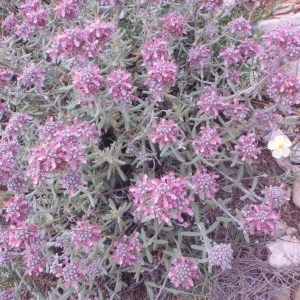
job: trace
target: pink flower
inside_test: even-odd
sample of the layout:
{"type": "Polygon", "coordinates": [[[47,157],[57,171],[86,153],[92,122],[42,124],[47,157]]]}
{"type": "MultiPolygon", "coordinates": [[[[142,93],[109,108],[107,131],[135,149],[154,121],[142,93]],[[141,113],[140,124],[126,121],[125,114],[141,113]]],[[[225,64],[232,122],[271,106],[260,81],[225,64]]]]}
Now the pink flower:
{"type": "Polygon", "coordinates": [[[193,260],[194,259],[181,257],[179,258],[173,259],[172,264],[172,265],[169,270],[168,275],[169,278],[173,285],[177,288],[181,285],[183,285],[185,289],[189,289],[194,286],[194,282],[195,278],[196,280],[200,278],[198,268],[196,264],[193,260]]]}
{"type": "Polygon", "coordinates": [[[254,40],[250,38],[246,38],[248,39],[243,40],[239,46],[238,47],[239,51],[243,57],[247,57],[246,58],[255,56],[262,51],[262,46],[260,45],[254,40]]]}
{"type": "Polygon", "coordinates": [[[217,149],[221,144],[222,142],[220,137],[217,132],[217,128],[215,127],[212,128],[204,126],[200,128],[200,131],[199,136],[194,139],[192,143],[195,149],[196,154],[197,154],[201,153],[204,157],[208,157],[216,154],[217,150],[217,149]]]}
{"type": "Polygon", "coordinates": [[[36,277],[40,275],[43,271],[46,265],[47,260],[43,254],[40,250],[35,248],[34,249],[30,248],[32,249],[28,249],[26,253],[23,257],[23,261],[26,267],[25,273],[29,275],[30,276],[34,276],[36,277]]]}
{"type": "Polygon", "coordinates": [[[160,118],[159,122],[153,126],[151,137],[153,143],[157,143],[159,144],[159,148],[162,149],[167,146],[171,144],[173,144],[177,142],[177,137],[180,133],[178,125],[172,120],[167,120],[163,118],[160,118]]]}
{"type": "Polygon", "coordinates": [[[193,197],[189,197],[187,192],[188,184],[187,180],[181,176],[175,177],[174,173],[171,172],[159,179],[149,179],[147,175],[143,174],[137,182],[135,186],[131,186],[129,190],[133,198],[134,206],[134,214],[137,220],[140,220],[144,217],[152,216],[153,218],[157,219],[160,224],[168,222],[173,219],[183,223],[182,213],[186,213],[189,215],[194,215],[191,206],[194,201],[193,197]]]}
{"type": "Polygon", "coordinates": [[[80,261],[72,262],[65,261],[64,266],[59,266],[56,275],[56,277],[63,277],[63,285],[65,289],[72,287],[76,290],[80,289],[79,288],[79,284],[78,283],[84,278],[85,272],[80,265],[80,261]]]}
{"type": "Polygon", "coordinates": [[[13,75],[13,71],[12,70],[0,68],[0,87],[4,87],[7,86],[13,75]]]}
{"type": "Polygon", "coordinates": [[[257,143],[256,141],[253,133],[247,133],[249,134],[240,137],[237,141],[235,148],[238,154],[238,156],[242,161],[246,161],[251,164],[254,160],[258,158],[258,156],[261,152],[261,150],[257,147],[257,143]]]}
{"type": "Polygon", "coordinates": [[[6,127],[3,133],[3,137],[10,139],[10,140],[15,139],[22,133],[27,126],[30,120],[32,120],[32,117],[25,113],[14,113],[9,120],[9,121],[6,125],[6,127]]]}
{"type": "Polygon", "coordinates": [[[197,172],[191,177],[192,181],[192,186],[194,193],[200,194],[200,196],[203,200],[204,196],[204,195],[208,198],[212,198],[217,190],[219,186],[216,182],[216,180],[219,176],[214,172],[208,172],[206,168],[201,170],[197,170],[197,172]]]}
{"type": "Polygon", "coordinates": [[[82,221],[77,221],[76,227],[74,229],[73,228],[71,233],[72,241],[76,248],[81,249],[82,249],[87,252],[92,251],[93,251],[97,244],[102,240],[101,231],[98,225],[90,224],[88,220],[84,220],[82,221]]]}
{"type": "Polygon", "coordinates": [[[240,52],[240,49],[238,48],[234,45],[230,45],[222,51],[220,52],[219,56],[223,58],[224,59],[224,63],[227,67],[228,66],[239,63],[239,62],[243,61],[243,58],[240,52]]]}
{"type": "Polygon", "coordinates": [[[20,195],[26,193],[28,190],[26,186],[25,185],[24,178],[25,176],[21,174],[17,174],[16,176],[15,174],[7,180],[7,189],[11,192],[17,195],[20,195]]]}
{"type": "Polygon", "coordinates": [[[63,19],[68,19],[66,20],[73,19],[78,13],[78,8],[79,8],[77,3],[74,2],[76,1],[70,0],[57,0],[59,1],[55,4],[55,8],[54,9],[59,17],[63,19]]]}
{"type": "Polygon", "coordinates": [[[108,83],[108,88],[111,95],[115,104],[119,104],[123,105],[126,104],[130,104],[133,99],[134,101],[134,97],[132,93],[133,86],[132,85],[131,79],[131,75],[130,73],[126,71],[121,69],[117,69],[110,72],[107,77],[108,83]]]}
{"type": "Polygon", "coordinates": [[[289,191],[285,190],[284,187],[285,187],[284,184],[279,185],[281,186],[273,186],[265,187],[265,188],[262,192],[265,196],[265,198],[267,201],[272,207],[272,208],[276,208],[280,207],[285,204],[290,200],[290,195],[289,191]]]}
{"type": "Polygon", "coordinates": [[[191,68],[195,69],[198,68],[206,66],[210,61],[211,57],[211,51],[208,45],[196,45],[189,50],[188,58],[188,62],[190,63],[191,68]]]}
{"type": "Polygon", "coordinates": [[[141,244],[138,239],[138,234],[136,231],[131,238],[127,236],[126,235],[121,238],[113,243],[113,245],[115,248],[113,256],[114,260],[121,266],[123,267],[132,265],[136,264],[139,258],[139,253],[141,250],[141,244]]]}
{"type": "Polygon", "coordinates": [[[248,107],[243,103],[239,102],[239,100],[238,98],[234,98],[232,102],[227,104],[226,108],[224,110],[224,114],[234,120],[240,121],[246,119],[250,111],[248,107]]]}
{"type": "Polygon", "coordinates": [[[207,87],[202,97],[197,101],[198,108],[201,113],[206,113],[207,115],[217,117],[222,110],[224,109],[225,105],[225,103],[223,97],[218,95],[212,88],[208,87],[207,87]]]}
{"type": "Polygon", "coordinates": [[[233,33],[238,35],[245,36],[251,35],[251,31],[252,27],[250,24],[250,22],[243,17],[239,17],[239,18],[231,20],[228,24],[227,27],[228,31],[233,34],[233,33]]]}
{"type": "Polygon", "coordinates": [[[1,23],[2,26],[1,27],[4,34],[5,35],[9,36],[14,34],[15,32],[18,21],[18,17],[13,13],[10,13],[1,23]]]}
{"type": "Polygon", "coordinates": [[[271,234],[272,236],[275,232],[276,223],[279,219],[279,215],[275,212],[269,204],[265,204],[255,205],[251,204],[242,212],[243,218],[239,220],[239,224],[242,228],[244,230],[252,234],[256,231],[260,233],[271,234]]]}
{"type": "Polygon", "coordinates": [[[220,8],[223,4],[223,0],[203,0],[202,3],[202,8],[206,9],[208,11],[215,11],[220,8]]]}
{"type": "Polygon", "coordinates": [[[62,186],[62,187],[66,189],[68,194],[71,195],[78,191],[79,187],[87,184],[87,182],[81,179],[81,178],[78,174],[74,173],[67,173],[59,182],[62,186]]]}
{"type": "Polygon", "coordinates": [[[181,37],[183,34],[185,22],[184,17],[180,15],[174,13],[170,13],[165,15],[164,15],[161,20],[163,21],[163,28],[171,35],[177,37],[181,37]]]}
{"type": "Polygon", "coordinates": [[[18,225],[10,225],[9,230],[10,228],[9,237],[9,246],[14,249],[17,250],[30,247],[40,241],[40,237],[38,232],[38,228],[36,225],[28,224],[25,222],[19,222],[18,225]]]}
{"type": "Polygon", "coordinates": [[[255,114],[255,119],[257,122],[257,123],[262,125],[262,129],[266,130],[270,130],[271,129],[276,125],[279,118],[279,115],[275,114],[273,111],[261,110],[256,110],[254,116],[255,114]]]}
{"type": "Polygon", "coordinates": [[[26,217],[29,211],[29,207],[28,202],[25,198],[24,196],[15,196],[9,201],[5,203],[5,211],[4,215],[6,222],[11,222],[17,224],[21,223],[21,222],[25,221],[25,217],[26,217]]]}
{"type": "Polygon", "coordinates": [[[157,60],[164,60],[166,61],[170,59],[170,56],[168,52],[168,45],[169,43],[167,39],[163,38],[161,38],[153,37],[153,38],[147,41],[142,48],[141,54],[143,58],[144,62],[144,65],[148,65],[150,66],[157,60]]]}
{"type": "Polygon", "coordinates": [[[222,244],[216,244],[216,242],[212,248],[208,250],[208,261],[211,266],[221,266],[223,270],[226,268],[230,268],[230,264],[233,259],[233,251],[230,244],[226,244],[220,243],[222,244]]]}
{"type": "Polygon", "coordinates": [[[19,79],[22,83],[22,84],[27,86],[32,85],[34,85],[38,87],[44,87],[45,76],[42,68],[36,66],[35,64],[31,63],[25,68],[24,68],[22,73],[19,77],[19,79]]]}
{"type": "Polygon", "coordinates": [[[75,87],[78,91],[80,95],[85,96],[93,95],[98,93],[103,86],[104,82],[103,78],[100,73],[100,69],[98,67],[89,64],[82,67],[78,67],[74,70],[73,79],[73,83],[75,87]]]}

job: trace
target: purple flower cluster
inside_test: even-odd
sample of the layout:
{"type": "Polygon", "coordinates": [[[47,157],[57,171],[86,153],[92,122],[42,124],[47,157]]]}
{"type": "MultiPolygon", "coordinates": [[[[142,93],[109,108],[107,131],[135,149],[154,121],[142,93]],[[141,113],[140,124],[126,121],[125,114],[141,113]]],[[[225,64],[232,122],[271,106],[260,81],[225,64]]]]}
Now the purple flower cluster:
{"type": "Polygon", "coordinates": [[[284,189],[284,184],[279,185],[281,186],[273,186],[265,187],[265,188],[262,192],[263,195],[264,193],[265,198],[270,205],[274,208],[276,208],[280,207],[285,204],[290,200],[290,196],[288,191],[284,189]]]}
{"type": "Polygon", "coordinates": [[[225,105],[223,97],[218,95],[212,88],[208,87],[207,87],[202,97],[198,100],[197,104],[200,112],[205,113],[211,116],[217,117],[219,114],[223,109],[225,105]]]}
{"type": "MultiPolygon", "coordinates": [[[[197,170],[195,174],[191,177],[192,182],[192,186],[194,193],[201,194],[205,195],[208,198],[212,198],[217,190],[218,190],[219,185],[217,184],[216,180],[219,176],[214,172],[210,172],[209,173],[207,169],[203,169],[201,170],[197,170]]],[[[200,197],[203,198],[205,197],[200,197]]]]}
{"type": "Polygon", "coordinates": [[[95,57],[99,57],[101,51],[103,50],[105,45],[113,40],[113,35],[115,31],[115,27],[113,24],[104,22],[99,20],[96,20],[91,23],[87,25],[82,29],[78,27],[75,27],[67,29],[62,33],[54,37],[51,48],[47,50],[51,57],[53,61],[57,59],[66,59],[74,57],[80,61],[85,61],[90,58],[95,57]]]}
{"type": "Polygon", "coordinates": [[[151,136],[152,142],[154,143],[158,143],[160,149],[162,149],[168,145],[176,143],[177,139],[177,137],[179,134],[179,128],[177,124],[172,120],[167,120],[163,118],[160,118],[159,122],[153,125],[151,136]]]}
{"type": "Polygon", "coordinates": [[[71,195],[78,191],[78,187],[81,186],[83,186],[87,184],[87,182],[82,179],[78,173],[73,172],[71,173],[66,173],[63,178],[59,180],[59,183],[63,186],[61,187],[65,188],[68,194],[71,195]]]}
{"type": "Polygon", "coordinates": [[[173,259],[172,264],[172,265],[169,270],[168,275],[169,278],[173,285],[177,288],[181,285],[183,285],[185,289],[189,289],[194,286],[194,280],[200,279],[198,267],[197,266],[193,259],[189,258],[180,257],[180,258],[173,259]]]}
{"type": "Polygon", "coordinates": [[[223,4],[224,1],[222,0],[203,0],[202,3],[202,8],[203,8],[208,11],[211,12],[215,11],[220,8],[223,4]]]}
{"type": "Polygon", "coordinates": [[[160,178],[149,179],[147,175],[143,174],[134,186],[130,186],[130,193],[133,198],[134,208],[134,213],[141,219],[148,216],[154,217],[161,224],[168,222],[172,219],[175,219],[183,223],[182,213],[186,213],[193,216],[193,212],[191,206],[194,201],[194,199],[187,194],[188,183],[186,179],[182,177],[175,177],[174,173],[171,172],[160,178]]]}
{"type": "Polygon", "coordinates": [[[46,26],[48,17],[49,16],[49,12],[42,4],[40,0],[28,0],[20,4],[20,8],[22,15],[22,20],[19,21],[15,28],[11,29],[12,34],[15,29],[15,33],[23,39],[26,40],[30,37],[37,33],[46,26]]]}
{"type": "Polygon", "coordinates": [[[279,217],[278,213],[275,212],[269,204],[263,204],[257,205],[251,204],[242,212],[243,218],[239,220],[239,224],[243,230],[252,234],[256,233],[254,232],[269,234],[274,234],[277,220],[278,221],[279,217]]]}
{"type": "Polygon", "coordinates": [[[13,71],[9,69],[6,69],[0,68],[0,87],[4,87],[7,86],[10,81],[12,76],[13,76],[13,71]]]}
{"type": "Polygon", "coordinates": [[[130,266],[136,264],[139,259],[139,253],[141,250],[141,244],[138,239],[138,232],[136,232],[131,236],[133,237],[124,236],[118,240],[113,243],[113,244],[115,248],[113,255],[113,257],[117,264],[118,264],[123,267],[128,266],[130,266]]]}
{"type": "Polygon", "coordinates": [[[10,199],[5,205],[5,211],[4,215],[6,222],[10,222],[16,224],[18,224],[25,221],[25,217],[26,217],[29,211],[29,206],[28,201],[24,198],[26,197],[19,195],[21,196],[16,196],[10,199]]]}
{"type": "Polygon", "coordinates": [[[19,77],[19,79],[23,85],[28,86],[34,85],[35,86],[43,88],[44,87],[45,75],[43,69],[39,67],[32,63],[31,63],[25,68],[24,68],[22,73],[19,77]]]}
{"type": "Polygon", "coordinates": [[[16,157],[19,152],[19,147],[16,143],[16,142],[11,141],[7,142],[5,140],[1,140],[0,143],[0,182],[5,183],[8,179],[12,177],[14,168],[16,163],[16,157]]]}
{"type": "Polygon", "coordinates": [[[195,69],[206,66],[210,62],[211,58],[211,51],[209,46],[207,45],[203,45],[199,44],[190,48],[188,55],[188,62],[189,62],[192,69],[195,69]]]}
{"type": "Polygon", "coordinates": [[[70,0],[58,0],[56,4],[54,9],[57,14],[58,17],[62,19],[66,19],[68,20],[72,19],[77,15],[82,1],[70,0]]]}
{"type": "Polygon", "coordinates": [[[233,251],[230,244],[226,244],[220,243],[222,244],[217,244],[215,243],[212,248],[208,250],[208,261],[211,266],[219,266],[223,269],[228,268],[230,268],[230,264],[233,259],[233,251]]]}
{"type": "Polygon", "coordinates": [[[78,170],[82,164],[86,163],[86,158],[83,150],[86,148],[86,143],[95,142],[96,138],[99,134],[94,126],[84,121],[76,121],[70,125],[62,125],[59,120],[56,126],[51,118],[46,123],[44,127],[40,127],[40,133],[44,138],[43,142],[32,148],[28,160],[30,167],[28,174],[29,178],[32,180],[33,184],[37,184],[41,179],[46,178],[51,172],[66,171],[66,170],[70,173],[78,170]]]}
{"type": "Polygon", "coordinates": [[[300,103],[299,97],[296,96],[300,91],[300,84],[298,79],[287,74],[283,73],[278,73],[272,77],[267,86],[267,92],[269,96],[275,103],[279,103],[285,106],[286,110],[289,111],[291,105],[298,104],[300,103]]]}
{"type": "Polygon", "coordinates": [[[32,120],[32,116],[31,118],[27,113],[14,113],[9,120],[9,121],[6,125],[6,127],[3,133],[3,137],[9,140],[15,140],[24,130],[29,123],[30,120],[32,120]]]}
{"type": "Polygon", "coordinates": [[[192,143],[195,149],[196,154],[202,153],[201,154],[205,157],[214,156],[217,152],[217,148],[221,145],[222,142],[220,137],[218,133],[217,132],[217,128],[215,127],[208,127],[202,126],[200,129],[199,136],[194,139],[192,143]]]}
{"type": "Polygon", "coordinates": [[[174,13],[170,13],[165,15],[164,15],[161,20],[163,21],[163,27],[168,34],[175,37],[181,37],[183,34],[185,22],[185,20],[183,16],[174,13]]]}
{"type": "Polygon", "coordinates": [[[236,45],[228,45],[224,50],[220,52],[219,56],[224,59],[224,63],[227,67],[238,63],[242,61],[243,61],[243,57],[240,52],[240,48],[235,46],[236,45]]]}
{"type": "Polygon", "coordinates": [[[270,31],[264,35],[266,42],[267,46],[271,47],[275,47],[279,48],[282,52],[282,57],[286,57],[290,60],[296,60],[300,58],[300,33],[298,28],[296,25],[286,24],[283,26],[281,26],[274,30],[270,31]]]}
{"type": "Polygon", "coordinates": [[[235,149],[237,152],[238,156],[242,161],[246,161],[251,164],[254,160],[258,158],[258,156],[261,152],[261,150],[257,147],[257,143],[255,139],[255,137],[253,133],[249,133],[246,135],[241,136],[237,141],[237,144],[235,145],[235,149]]]}
{"type": "Polygon", "coordinates": [[[31,248],[33,249],[29,249],[23,257],[23,261],[27,270],[24,272],[30,276],[39,276],[44,269],[46,265],[47,260],[46,258],[40,250],[36,248],[31,248]]]}
{"type": "Polygon", "coordinates": [[[141,53],[144,63],[142,64],[151,66],[154,61],[159,60],[168,60],[169,58],[168,47],[169,41],[164,38],[160,38],[154,37],[150,39],[149,39],[144,45],[141,51],[141,53]]]}
{"type": "Polygon", "coordinates": [[[110,72],[107,77],[109,91],[115,104],[119,105],[130,104],[135,98],[132,93],[133,86],[131,80],[131,74],[127,71],[121,69],[117,69],[110,72]]]}
{"type": "Polygon", "coordinates": [[[97,66],[90,64],[85,65],[80,67],[76,67],[73,71],[74,73],[72,78],[75,89],[78,91],[81,96],[86,96],[93,95],[97,94],[104,85],[104,80],[102,76],[101,75],[100,70],[97,66]]]}
{"type": "Polygon", "coordinates": [[[247,107],[245,103],[241,103],[238,98],[234,98],[232,102],[227,104],[226,108],[224,110],[224,114],[229,117],[233,120],[237,121],[241,121],[247,118],[248,115],[250,111],[248,107],[247,107]]]}
{"type": "Polygon", "coordinates": [[[240,36],[247,36],[251,35],[252,25],[251,27],[250,22],[243,17],[239,17],[239,18],[231,20],[228,24],[227,26],[227,30],[232,34],[236,34],[240,36]]]}
{"type": "Polygon", "coordinates": [[[92,224],[91,225],[89,221],[86,220],[82,220],[84,221],[77,221],[76,226],[71,232],[72,241],[75,246],[77,249],[81,249],[87,252],[89,251],[93,251],[97,244],[101,241],[102,237],[101,235],[101,231],[97,225],[92,224]]]}
{"type": "Polygon", "coordinates": [[[279,118],[279,115],[278,115],[272,111],[262,110],[256,110],[255,114],[255,119],[258,123],[264,125],[261,127],[265,130],[269,130],[273,128],[276,125],[279,118]]]}

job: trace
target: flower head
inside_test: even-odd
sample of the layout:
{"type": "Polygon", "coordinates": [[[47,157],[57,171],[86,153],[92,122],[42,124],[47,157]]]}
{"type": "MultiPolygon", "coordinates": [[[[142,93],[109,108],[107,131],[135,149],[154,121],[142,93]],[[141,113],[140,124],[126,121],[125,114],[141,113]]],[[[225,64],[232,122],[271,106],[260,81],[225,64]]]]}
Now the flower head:
{"type": "Polygon", "coordinates": [[[284,135],[278,135],[273,138],[273,140],[269,141],[268,144],[268,149],[272,151],[272,156],[275,158],[288,157],[290,153],[290,148],[289,148],[292,144],[288,137],[284,135]]]}
{"type": "Polygon", "coordinates": [[[223,270],[227,267],[228,268],[230,267],[230,263],[233,258],[232,253],[233,255],[233,251],[230,244],[226,244],[220,243],[222,244],[216,244],[209,250],[208,251],[208,260],[210,265],[213,266],[221,266],[223,270]]]}
{"type": "Polygon", "coordinates": [[[181,257],[173,260],[172,265],[169,271],[168,276],[173,285],[177,288],[181,285],[182,285],[186,288],[184,289],[189,289],[194,286],[193,278],[194,279],[199,279],[199,274],[198,269],[196,264],[192,259],[188,258],[181,257]]]}

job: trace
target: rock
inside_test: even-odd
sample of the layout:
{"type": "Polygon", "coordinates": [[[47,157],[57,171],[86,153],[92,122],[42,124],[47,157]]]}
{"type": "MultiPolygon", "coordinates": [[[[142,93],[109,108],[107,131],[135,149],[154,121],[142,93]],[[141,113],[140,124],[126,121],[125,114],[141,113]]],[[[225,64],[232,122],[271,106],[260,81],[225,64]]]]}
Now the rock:
{"type": "Polygon", "coordinates": [[[293,4],[288,4],[290,5],[286,5],[286,6],[275,10],[273,13],[274,17],[276,15],[280,15],[289,13],[290,12],[294,12],[295,8],[295,5],[293,4]]]}
{"type": "Polygon", "coordinates": [[[296,300],[300,300],[300,286],[298,286],[296,290],[295,288],[295,292],[293,296],[294,296],[293,299],[296,300]]]}
{"type": "Polygon", "coordinates": [[[278,290],[274,292],[270,295],[270,300],[289,300],[290,298],[291,293],[291,289],[287,287],[284,287],[280,290],[278,290]]]}
{"type": "Polygon", "coordinates": [[[271,30],[275,29],[280,25],[284,25],[291,24],[300,25],[300,14],[295,14],[291,15],[290,14],[286,15],[281,15],[278,17],[268,20],[264,20],[259,22],[257,26],[259,28],[267,32],[271,30]]]}
{"type": "Polygon", "coordinates": [[[300,241],[295,237],[285,236],[280,239],[278,239],[274,242],[269,242],[266,246],[269,253],[268,260],[271,265],[278,268],[292,266],[296,266],[300,265],[300,241]]]}
{"type": "Polygon", "coordinates": [[[299,231],[297,229],[292,227],[293,228],[287,228],[286,230],[286,234],[290,236],[296,235],[295,234],[299,231]]]}
{"type": "Polygon", "coordinates": [[[292,199],[294,204],[298,207],[300,207],[300,179],[298,178],[297,177],[294,181],[292,195],[292,199]]]}
{"type": "Polygon", "coordinates": [[[285,235],[286,233],[286,226],[283,222],[279,220],[276,224],[275,231],[275,232],[274,236],[278,238],[279,238],[285,235]]]}

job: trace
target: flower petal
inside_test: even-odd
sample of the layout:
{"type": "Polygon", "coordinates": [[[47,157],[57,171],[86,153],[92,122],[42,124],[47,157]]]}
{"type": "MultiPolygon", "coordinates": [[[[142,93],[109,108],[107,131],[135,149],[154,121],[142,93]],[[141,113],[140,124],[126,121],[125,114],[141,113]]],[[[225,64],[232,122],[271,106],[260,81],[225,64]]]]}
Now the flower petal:
{"type": "Polygon", "coordinates": [[[276,148],[276,143],[272,140],[273,141],[269,141],[268,144],[268,149],[273,150],[276,148]]]}
{"type": "Polygon", "coordinates": [[[282,151],[282,156],[284,157],[288,157],[290,153],[291,152],[289,148],[283,148],[282,151]]]}
{"type": "Polygon", "coordinates": [[[272,153],[272,156],[275,158],[281,158],[282,154],[282,149],[274,149],[272,153]]]}

